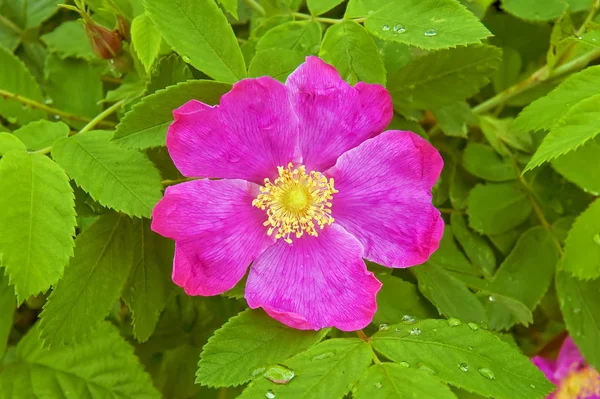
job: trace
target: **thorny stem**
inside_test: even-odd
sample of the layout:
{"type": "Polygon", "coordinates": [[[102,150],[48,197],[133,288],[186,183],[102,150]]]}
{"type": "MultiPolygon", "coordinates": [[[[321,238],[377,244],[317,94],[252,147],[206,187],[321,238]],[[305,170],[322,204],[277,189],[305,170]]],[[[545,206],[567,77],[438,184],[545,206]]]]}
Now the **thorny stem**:
{"type": "Polygon", "coordinates": [[[314,16],[302,13],[295,12],[290,15],[292,15],[297,18],[302,19],[312,20],[324,23],[333,24],[337,24],[346,21],[350,20],[359,23],[365,22],[365,18],[343,19],[337,19],[322,17],[314,17],[314,16]]]}
{"type": "MultiPolygon", "coordinates": [[[[44,104],[16,94],[5,90],[0,89],[0,97],[8,98],[13,99],[25,105],[48,112],[49,113],[60,116],[62,118],[71,120],[75,121],[86,122],[90,122],[90,119],[82,116],[76,115],[50,107],[44,104]]],[[[116,124],[106,121],[102,121],[99,125],[106,127],[114,127],[116,124]]]]}

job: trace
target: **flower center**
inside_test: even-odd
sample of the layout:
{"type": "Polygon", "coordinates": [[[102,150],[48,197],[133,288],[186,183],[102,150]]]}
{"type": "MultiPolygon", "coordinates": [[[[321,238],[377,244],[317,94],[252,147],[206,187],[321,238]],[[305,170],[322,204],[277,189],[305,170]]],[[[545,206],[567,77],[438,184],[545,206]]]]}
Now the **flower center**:
{"type": "Polygon", "coordinates": [[[307,174],[304,165],[295,169],[291,162],[287,167],[279,166],[278,170],[279,176],[272,182],[267,178],[260,190],[260,194],[253,200],[252,205],[266,211],[268,218],[264,225],[269,226],[268,235],[275,235],[276,239],[283,238],[286,243],[293,243],[290,237],[293,233],[298,239],[305,233],[312,236],[318,236],[317,225],[321,230],[327,225],[331,225],[334,220],[331,214],[331,200],[334,194],[338,192],[334,187],[334,182],[332,178],[328,179],[319,172],[312,171],[307,174]]]}
{"type": "Polygon", "coordinates": [[[582,399],[596,397],[600,396],[600,373],[589,366],[582,369],[574,371],[561,381],[559,389],[556,395],[556,399],[582,399]]]}

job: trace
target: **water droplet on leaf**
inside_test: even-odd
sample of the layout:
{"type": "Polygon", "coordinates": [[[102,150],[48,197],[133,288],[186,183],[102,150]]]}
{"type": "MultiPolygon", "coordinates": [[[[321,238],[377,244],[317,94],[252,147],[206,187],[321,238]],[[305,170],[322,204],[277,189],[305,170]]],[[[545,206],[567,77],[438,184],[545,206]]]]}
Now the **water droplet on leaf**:
{"type": "Polygon", "coordinates": [[[429,29],[424,32],[424,33],[425,36],[429,37],[433,37],[437,35],[438,34],[436,30],[434,29],[429,29]]]}
{"type": "Polygon", "coordinates": [[[451,318],[447,320],[450,327],[454,327],[462,324],[461,320],[460,320],[456,318],[451,318]]]}
{"type": "Polygon", "coordinates": [[[55,115],[53,116],[54,120],[58,120],[57,121],[61,119],[62,118],[58,115],[55,115]]]}
{"type": "Polygon", "coordinates": [[[530,384],[530,386],[533,390],[534,389],[537,387],[533,384],[530,384]]]}
{"type": "Polygon", "coordinates": [[[595,243],[599,245],[600,245],[600,233],[596,233],[595,235],[594,233],[593,239],[594,243],[595,243]]]}
{"type": "Polygon", "coordinates": [[[475,323],[470,322],[467,324],[470,329],[474,331],[477,331],[479,329],[479,325],[478,325],[475,323]]]}
{"type": "Polygon", "coordinates": [[[404,367],[409,368],[410,366],[408,362],[403,361],[399,363],[400,365],[404,367]]]}
{"type": "Polygon", "coordinates": [[[494,302],[495,300],[495,298],[494,297],[490,295],[488,299],[489,299],[490,302],[494,302]]]}
{"type": "Polygon", "coordinates": [[[390,329],[389,325],[387,323],[383,323],[379,325],[379,331],[386,331],[390,329]]]}
{"type": "Polygon", "coordinates": [[[385,24],[382,27],[382,31],[389,31],[390,29],[389,25],[385,24]]]}
{"type": "Polygon", "coordinates": [[[269,389],[265,394],[265,397],[269,399],[274,399],[276,396],[274,392],[274,391],[269,389]]]}
{"type": "Polygon", "coordinates": [[[183,58],[184,62],[189,63],[191,61],[190,57],[186,55],[182,55],[182,60],[183,58]]]}
{"type": "Polygon", "coordinates": [[[414,328],[410,330],[410,335],[417,335],[415,336],[421,335],[422,332],[421,329],[417,328],[414,328]]]}
{"type": "Polygon", "coordinates": [[[256,368],[258,369],[253,370],[251,374],[252,378],[254,378],[262,374],[266,371],[266,368],[262,367],[260,368],[256,368]]]}
{"type": "Polygon", "coordinates": [[[51,98],[47,98],[44,100],[44,104],[49,105],[53,104],[53,100],[51,98]]]}
{"type": "Polygon", "coordinates": [[[464,363],[460,363],[458,366],[461,371],[466,372],[470,369],[469,368],[467,364],[463,362],[464,363]]]}
{"type": "Polygon", "coordinates": [[[482,376],[490,380],[494,380],[495,378],[493,371],[487,368],[480,368],[478,371],[482,376]]]}
{"type": "Polygon", "coordinates": [[[382,384],[380,382],[376,382],[375,385],[375,387],[379,389],[382,388],[382,384]]]}
{"type": "Polygon", "coordinates": [[[396,24],[393,28],[393,32],[399,34],[405,33],[406,32],[406,28],[401,24],[396,24]]]}
{"type": "Polygon", "coordinates": [[[405,324],[413,324],[417,322],[417,320],[415,317],[408,315],[404,315],[401,320],[402,323],[405,324]]]}
{"type": "Polygon", "coordinates": [[[295,375],[294,371],[284,366],[280,365],[275,365],[268,368],[266,372],[264,373],[264,377],[276,384],[287,384],[293,379],[295,375]]]}
{"type": "Polygon", "coordinates": [[[336,354],[333,352],[326,352],[315,356],[310,360],[312,361],[317,361],[333,357],[336,354]]]}

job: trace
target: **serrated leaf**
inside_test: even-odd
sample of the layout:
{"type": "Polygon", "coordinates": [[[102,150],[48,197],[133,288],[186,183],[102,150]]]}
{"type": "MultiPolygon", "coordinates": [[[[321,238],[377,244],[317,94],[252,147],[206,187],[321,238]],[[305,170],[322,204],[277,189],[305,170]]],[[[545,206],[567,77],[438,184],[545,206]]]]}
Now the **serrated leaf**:
{"type": "MultiPolygon", "coordinates": [[[[0,88],[18,95],[40,102],[44,101],[41,91],[36,81],[22,61],[5,48],[0,46],[0,65],[2,65],[2,74],[0,74],[0,88]]],[[[14,100],[0,96],[0,114],[9,120],[14,118],[19,124],[24,124],[44,117],[45,113],[39,110],[28,107],[23,107],[22,104],[14,100]]]]}
{"type": "Polygon", "coordinates": [[[591,66],[578,73],[573,74],[547,95],[538,99],[525,108],[518,116],[514,122],[513,129],[524,132],[528,131],[545,130],[551,129],[555,123],[565,116],[570,109],[581,102],[597,94],[600,83],[600,66],[591,66]]]}
{"type": "Polygon", "coordinates": [[[356,393],[352,396],[357,399],[364,399],[383,398],[392,399],[425,398],[448,399],[456,399],[456,395],[453,394],[449,387],[433,377],[424,372],[402,366],[397,364],[385,362],[371,366],[359,381],[356,387],[356,393]]]}
{"type": "Polygon", "coordinates": [[[429,262],[447,269],[463,273],[470,274],[479,275],[479,271],[473,267],[473,266],[458,247],[454,239],[453,229],[445,228],[438,250],[431,255],[429,262]]]}
{"type": "Polygon", "coordinates": [[[162,187],[160,174],[151,162],[140,152],[126,149],[110,142],[113,133],[105,131],[91,131],[67,138],[57,140],[52,147],[52,155],[56,162],[61,165],[75,182],[96,200],[103,205],[133,216],[150,217],[154,206],[162,196],[162,187]]]}
{"type": "Polygon", "coordinates": [[[31,28],[39,26],[43,22],[52,16],[55,12],[59,11],[55,0],[39,0],[35,1],[19,0],[13,0],[17,2],[24,2],[26,5],[26,28],[31,28]]]}
{"type": "Polygon", "coordinates": [[[463,216],[454,212],[451,216],[451,226],[454,236],[461,246],[472,264],[486,276],[490,276],[496,269],[496,261],[494,253],[492,249],[485,240],[485,239],[469,229],[463,216]]]}
{"type": "Polygon", "coordinates": [[[262,377],[255,380],[247,387],[239,398],[244,399],[264,398],[266,392],[270,390],[276,399],[341,399],[349,391],[351,387],[371,364],[372,350],[367,342],[353,338],[346,339],[330,339],[296,355],[282,364],[294,372],[295,376],[289,385],[277,385],[262,377]]]}
{"type": "Polygon", "coordinates": [[[517,183],[492,183],[483,185],[479,184],[469,193],[467,212],[469,219],[469,223],[471,227],[482,234],[495,235],[504,233],[516,227],[522,223],[528,218],[532,211],[532,206],[527,194],[522,186],[517,183]]]}
{"type": "Polygon", "coordinates": [[[44,34],[40,38],[47,46],[50,52],[55,54],[61,58],[73,57],[80,58],[87,60],[93,60],[98,58],[93,51],[83,25],[80,21],[67,21],[58,26],[51,32],[44,34]]]}
{"type": "Polygon", "coordinates": [[[159,53],[161,44],[162,37],[148,16],[144,14],[141,14],[132,21],[131,28],[131,39],[136,52],[146,71],[149,72],[153,64],[159,53]]]}
{"type": "Polygon", "coordinates": [[[216,80],[232,83],[246,77],[246,70],[244,60],[231,26],[227,23],[227,19],[213,0],[144,0],[145,9],[157,29],[174,50],[193,66],[216,80]]]}
{"type": "Polygon", "coordinates": [[[464,45],[478,43],[492,35],[485,26],[470,12],[456,0],[398,0],[384,6],[368,16],[364,23],[366,28],[374,35],[386,40],[396,41],[429,50],[442,49],[464,45]]]}
{"type": "MultiPolygon", "coordinates": [[[[515,324],[520,324],[526,327],[533,323],[533,315],[531,310],[524,304],[518,300],[511,297],[498,294],[489,295],[486,305],[489,320],[488,325],[490,329],[499,331],[508,329],[515,324]]],[[[481,294],[487,295],[487,292],[481,292],[481,294]]]]}
{"type": "Polygon", "coordinates": [[[596,196],[600,195],[600,137],[594,139],[589,141],[576,150],[560,156],[551,161],[552,167],[568,180],[576,184],[584,190],[596,196]]]}
{"type": "Polygon", "coordinates": [[[518,178],[519,173],[511,158],[503,158],[496,153],[493,148],[487,145],[473,142],[469,142],[463,153],[463,165],[466,170],[473,175],[486,180],[498,182],[513,180],[518,178]]]}
{"type": "Polygon", "coordinates": [[[561,309],[564,319],[566,325],[570,335],[589,364],[596,369],[600,369],[600,308],[597,303],[600,303],[600,279],[585,281],[580,280],[571,276],[568,272],[560,271],[556,277],[556,287],[561,309]]]}
{"type": "Polygon", "coordinates": [[[25,145],[18,137],[11,133],[4,132],[0,132],[0,157],[4,155],[13,150],[27,151],[25,145]]]}
{"type": "Polygon", "coordinates": [[[54,346],[64,343],[80,342],[100,324],[119,297],[132,265],[133,255],[133,242],[131,220],[125,216],[111,212],[103,215],[92,225],[77,236],[75,254],[65,272],[64,277],[54,289],[44,307],[40,317],[40,335],[46,346],[54,346]]]}
{"type": "MultiPolygon", "coordinates": [[[[56,56],[50,55],[46,60],[45,70],[46,80],[46,95],[52,100],[52,106],[64,111],[81,116],[85,116],[91,119],[97,115],[102,111],[102,107],[99,103],[103,96],[103,88],[99,68],[82,60],[69,58],[63,60],[56,56]]],[[[83,127],[84,123],[70,120],[64,121],[77,129],[83,127]]]]}
{"type": "MultiPolygon", "coordinates": [[[[17,305],[13,287],[9,286],[8,278],[1,273],[0,274],[0,359],[2,359],[4,355],[9,335],[13,325],[13,315],[16,309],[17,305]]],[[[0,265],[1,263],[1,254],[0,256],[0,265]]]]}
{"type": "Polygon", "coordinates": [[[328,11],[332,9],[343,2],[343,0],[307,0],[307,5],[311,14],[317,16],[323,14],[328,11]]]}
{"type": "Polygon", "coordinates": [[[123,290],[123,299],[131,311],[133,320],[133,334],[139,342],[146,342],[154,330],[160,313],[164,308],[169,294],[173,286],[171,279],[171,269],[174,249],[173,242],[154,233],[150,228],[150,222],[146,219],[133,221],[133,264],[128,280],[123,290]]]}
{"type": "Polygon", "coordinates": [[[284,23],[276,26],[266,32],[258,41],[256,45],[256,50],[258,51],[275,48],[287,49],[297,51],[305,55],[314,54],[318,52],[322,34],[322,29],[320,23],[313,21],[294,21],[284,23]]]}
{"type": "Polygon", "coordinates": [[[346,18],[356,18],[365,17],[370,14],[371,14],[376,10],[383,7],[385,5],[390,3],[395,0],[349,0],[346,9],[344,16],[346,18]]]}
{"type": "Polygon", "coordinates": [[[192,79],[193,77],[188,65],[183,61],[181,57],[174,53],[168,56],[160,58],[153,71],[146,88],[146,95],[153,94],[158,90],[163,89],[169,86],[192,79]]]}
{"type": "Polygon", "coordinates": [[[320,332],[296,330],[288,327],[269,317],[263,312],[248,309],[228,321],[221,329],[217,330],[204,347],[198,367],[196,382],[211,387],[240,385],[263,373],[269,365],[280,363],[287,358],[313,345],[321,340],[327,332],[326,328],[320,332]]]}
{"type": "Polygon", "coordinates": [[[600,95],[595,95],[581,101],[569,109],[562,118],[557,121],[534,154],[531,160],[526,166],[525,171],[535,168],[543,163],[576,149],[595,137],[600,131],[597,122],[600,117],[600,95]]]}
{"type": "Polygon", "coordinates": [[[38,337],[39,325],[34,326],[17,345],[14,362],[6,366],[0,376],[0,397],[6,397],[91,398],[133,398],[145,399],[160,398],[159,394],[153,386],[150,377],[144,370],[134,353],[134,348],[121,337],[116,328],[108,323],[103,323],[92,336],[80,344],[64,346],[48,350],[42,347],[42,342],[38,337]]]}
{"type": "Polygon", "coordinates": [[[412,61],[406,66],[394,72],[388,70],[388,82],[387,86],[396,107],[405,107],[423,109],[439,107],[463,100],[475,94],[483,86],[489,82],[489,78],[499,63],[501,53],[498,48],[486,45],[475,45],[467,47],[460,47],[455,49],[433,52],[412,61]]]}
{"type": "Polygon", "coordinates": [[[515,149],[528,153],[533,152],[533,145],[531,135],[527,132],[520,132],[512,129],[514,118],[507,118],[499,119],[486,115],[480,117],[480,127],[487,140],[498,153],[504,156],[511,156],[511,152],[506,148],[505,144],[515,149]]]}
{"type": "Polygon", "coordinates": [[[11,151],[0,160],[0,185],[2,193],[0,197],[0,251],[2,255],[2,263],[20,303],[30,296],[46,291],[62,277],[65,265],[73,252],[73,239],[76,223],[74,208],[74,195],[66,175],[60,167],[46,156],[18,151],[11,151]]]}
{"type": "Polygon", "coordinates": [[[600,277],[600,201],[596,200],[592,205],[577,218],[570,231],[565,242],[563,265],[563,269],[580,279],[594,279],[600,277]]]}
{"type": "Polygon", "coordinates": [[[591,3],[587,0],[546,0],[542,2],[535,0],[502,0],[502,7],[505,11],[525,20],[542,21],[547,21],[555,19],[559,17],[567,7],[573,12],[578,12],[590,7],[591,3]]]}
{"type": "Polygon", "coordinates": [[[352,85],[356,84],[359,80],[368,83],[377,83],[385,86],[386,80],[386,71],[380,54],[377,46],[373,40],[362,26],[352,21],[345,21],[329,28],[326,32],[318,55],[326,62],[334,66],[345,80],[352,85]]]}
{"type": "Polygon", "coordinates": [[[238,19],[238,1],[236,0],[218,0],[219,4],[230,14],[236,19],[238,19]]]}
{"type": "Polygon", "coordinates": [[[395,362],[406,362],[412,367],[424,367],[433,371],[436,378],[466,390],[499,399],[543,399],[554,387],[546,379],[541,371],[525,356],[487,331],[462,324],[451,326],[447,320],[424,320],[408,326],[402,324],[391,326],[389,330],[377,332],[371,339],[373,348],[395,362]],[[465,367],[459,367],[464,363],[468,371],[463,371],[465,367]]]}
{"type": "Polygon", "coordinates": [[[218,104],[220,97],[231,89],[231,85],[219,82],[199,80],[181,83],[175,86],[157,92],[144,98],[129,111],[122,119],[116,129],[113,141],[122,146],[128,148],[144,149],[153,147],[164,146],[168,127],[173,122],[172,110],[179,107],[188,101],[195,99],[210,105],[218,104]]]}
{"type": "Polygon", "coordinates": [[[466,287],[464,283],[446,271],[442,267],[432,264],[427,263],[414,268],[414,272],[419,282],[419,289],[423,294],[427,298],[436,306],[440,313],[448,317],[455,317],[466,321],[478,323],[483,323],[487,321],[487,317],[482,304],[470,290],[466,287]]]}
{"type": "Polygon", "coordinates": [[[45,120],[40,120],[28,124],[13,132],[14,136],[24,143],[28,150],[37,151],[51,146],[53,142],[59,138],[63,138],[68,136],[70,130],[68,126],[61,122],[52,122],[45,120]]]}
{"type": "Polygon", "coordinates": [[[305,55],[294,50],[275,48],[258,51],[252,59],[248,68],[248,77],[270,76],[284,83],[287,78],[299,65],[305,61],[305,55]]]}
{"type": "Polygon", "coordinates": [[[448,136],[467,138],[468,125],[477,121],[466,102],[463,101],[433,109],[432,111],[440,129],[448,136]]]}
{"type": "Polygon", "coordinates": [[[415,285],[392,275],[378,275],[377,278],[381,281],[383,285],[377,296],[378,309],[373,318],[373,323],[376,325],[397,323],[402,320],[404,316],[409,316],[413,318],[426,318],[432,315],[432,307],[428,304],[424,298],[420,296],[415,285]]]}

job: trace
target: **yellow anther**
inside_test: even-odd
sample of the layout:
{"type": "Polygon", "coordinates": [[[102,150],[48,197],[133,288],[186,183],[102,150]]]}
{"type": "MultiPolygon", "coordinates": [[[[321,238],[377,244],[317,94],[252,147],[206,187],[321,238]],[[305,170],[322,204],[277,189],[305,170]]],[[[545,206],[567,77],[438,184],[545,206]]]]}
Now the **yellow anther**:
{"type": "Polygon", "coordinates": [[[260,189],[260,194],[253,200],[252,205],[266,211],[268,218],[264,225],[268,227],[267,234],[271,235],[275,234],[276,239],[283,238],[285,242],[292,244],[291,234],[299,238],[305,233],[312,236],[318,236],[317,226],[321,230],[327,225],[331,225],[334,220],[331,214],[331,210],[333,194],[337,193],[334,187],[334,179],[328,179],[319,172],[312,171],[307,174],[304,165],[295,169],[291,162],[287,167],[279,166],[278,171],[279,175],[272,183],[269,179],[265,179],[264,184],[260,189]]]}
{"type": "Polygon", "coordinates": [[[587,398],[588,397],[600,396],[600,373],[589,366],[583,369],[574,371],[561,381],[558,391],[556,393],[556,398],[560,399],[587,398]]]}

